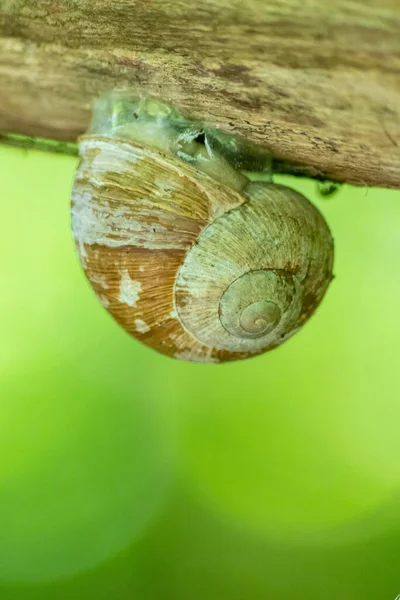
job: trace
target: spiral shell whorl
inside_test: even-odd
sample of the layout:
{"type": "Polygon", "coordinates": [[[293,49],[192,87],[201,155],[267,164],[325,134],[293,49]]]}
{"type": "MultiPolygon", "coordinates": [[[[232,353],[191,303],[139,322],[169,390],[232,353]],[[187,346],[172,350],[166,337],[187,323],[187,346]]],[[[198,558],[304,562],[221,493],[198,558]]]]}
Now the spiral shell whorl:
{"type": "Polygon", "coordinates": [[[231,284],[221,298],[219,312],[221,323],[228,333],[240,339],[257,340],[273,332],[279,324],[295,298],[298,306],[301,298],[296,298],[295,288],[291,277],[268,270],[249,271],[231,284]]]}
{"type": "Polygon", "coordinates": [[[279,345],[294,333],[314,311],[328,286],[332,266],[331,239],[328,228],[316,209],[304,198],[293,190],[270,184],[249,184],[247,202],[225,213],[204,229],[198,240],[189,252],[178,274],[175,289],[175,300],[180,321],[187,331],[204,345],[225,351],[255,354],[279,345]]]}

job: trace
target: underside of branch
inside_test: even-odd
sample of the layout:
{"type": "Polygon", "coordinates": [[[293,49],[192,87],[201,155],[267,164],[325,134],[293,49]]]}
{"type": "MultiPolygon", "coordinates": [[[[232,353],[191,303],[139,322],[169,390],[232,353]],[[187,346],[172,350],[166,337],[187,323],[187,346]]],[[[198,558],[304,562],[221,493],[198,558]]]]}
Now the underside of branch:
{"type": "Polygon", "coordinates": [[[87,129],[93,98],[106,89],[129,88],[162,97],[195,117],[269,147],[275,156],[275,170],[367,186],[400,187],[400,6],[398,0],[244,0],[117,0],[0,0],[0,140],[28,147],[33,137],[53,140],[43,147],[73,154],[75,146],[56,142],[72,142],[87,129]]]}

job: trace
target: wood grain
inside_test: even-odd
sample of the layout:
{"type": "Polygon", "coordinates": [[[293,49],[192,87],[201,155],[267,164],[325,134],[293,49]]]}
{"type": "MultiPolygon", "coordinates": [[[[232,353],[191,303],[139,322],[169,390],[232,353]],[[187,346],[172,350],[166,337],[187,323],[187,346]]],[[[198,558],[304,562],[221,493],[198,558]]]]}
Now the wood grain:
{"type": "Polygon", "coordinates": [[[133,87],[165,97],[190,113],[270,147],[274,153],[278,170],[362,185],[400,188],[400,0],[114,0],[0,0],[0,131],[67,141],[73,140],[87,128],[93,97],[103,90],[116,87],[133,87]]]}

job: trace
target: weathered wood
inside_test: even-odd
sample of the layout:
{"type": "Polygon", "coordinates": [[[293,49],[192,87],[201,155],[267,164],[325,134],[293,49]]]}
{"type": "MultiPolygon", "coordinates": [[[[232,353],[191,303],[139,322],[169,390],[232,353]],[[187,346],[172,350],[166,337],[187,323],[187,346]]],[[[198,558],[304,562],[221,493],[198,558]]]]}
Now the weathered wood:
{"type": "Polygon", "coordinates": [[[0,131],[71,141],[84,131],[88,123],[92,98],[104,89],[131,86],[165,97],[188,112],[271,147],[280,170],[370,186],[400,187],[400,0],[113,0],[0,0],[0,131]]]}

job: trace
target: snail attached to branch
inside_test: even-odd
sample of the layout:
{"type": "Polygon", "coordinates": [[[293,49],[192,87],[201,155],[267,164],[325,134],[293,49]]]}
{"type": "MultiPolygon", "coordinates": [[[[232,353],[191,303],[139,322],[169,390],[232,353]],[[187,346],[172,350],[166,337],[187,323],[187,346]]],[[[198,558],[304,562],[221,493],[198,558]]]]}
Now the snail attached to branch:
{"type": "Polygon", "coordinates": [[[72,194],[72,225],[80,259],[87,277],[103,305],[128,333],[165,355],[190,361],[218,363],[251,357],[277,347],[299,330],[320,303],[332,278],[333,242],[328,226],[319,211],[304,197],[292,189],[271,183],[271,158],[269,152],[238,137],[190,120],[173,107],[157,98],[111,92],[96,100],[91,129],[80,141],[80,162],[72,194]]]}

